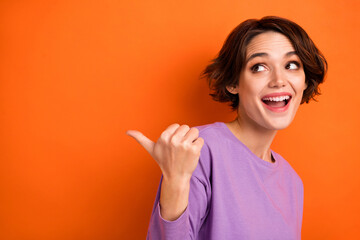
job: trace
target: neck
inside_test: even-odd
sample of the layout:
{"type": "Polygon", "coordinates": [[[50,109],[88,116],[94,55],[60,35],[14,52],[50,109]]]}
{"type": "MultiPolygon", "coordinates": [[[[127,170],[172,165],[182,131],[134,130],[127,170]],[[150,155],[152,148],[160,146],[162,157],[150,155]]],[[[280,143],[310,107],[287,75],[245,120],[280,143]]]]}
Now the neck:
{"type": "Polygon", "coordinates": [[[257,125],[253,125],[248,121],[244,121],[238,116],[235,120],[227,124],[227,125],[234,135],[243,143],[257,156],[265,161],[272,162],[270,147],[273,140],[278,130],[271,130],[262,128],[257,125]]]}

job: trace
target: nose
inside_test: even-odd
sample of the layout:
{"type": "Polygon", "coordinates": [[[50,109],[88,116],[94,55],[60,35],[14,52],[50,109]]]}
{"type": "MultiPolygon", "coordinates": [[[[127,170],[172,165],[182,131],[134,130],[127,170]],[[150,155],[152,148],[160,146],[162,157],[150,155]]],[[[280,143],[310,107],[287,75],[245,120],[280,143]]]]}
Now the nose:
{"type": "Polygon", "coordinates": [[[287,83],[285,74],[283,73],[281,69],[276,68],[272,70],[271,78],[269,83],[269,87],[282,87],[286,86],[286,82],[287,83]]]}

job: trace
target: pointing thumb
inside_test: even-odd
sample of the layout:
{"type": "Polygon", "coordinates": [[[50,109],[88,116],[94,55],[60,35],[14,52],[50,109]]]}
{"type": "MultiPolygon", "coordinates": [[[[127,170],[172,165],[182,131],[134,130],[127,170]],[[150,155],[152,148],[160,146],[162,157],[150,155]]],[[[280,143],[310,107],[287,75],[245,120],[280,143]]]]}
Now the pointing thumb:
{"type": "Polygon", "coordinates": [[[144,147],[146,151],[150,153],[150,155],[152,155],[154,146],[154,142],[152,141],[141,133],[141,132],[134,130],[129,130],[125,133],[129,136],[133,137],[140,145],[144,147]]]}

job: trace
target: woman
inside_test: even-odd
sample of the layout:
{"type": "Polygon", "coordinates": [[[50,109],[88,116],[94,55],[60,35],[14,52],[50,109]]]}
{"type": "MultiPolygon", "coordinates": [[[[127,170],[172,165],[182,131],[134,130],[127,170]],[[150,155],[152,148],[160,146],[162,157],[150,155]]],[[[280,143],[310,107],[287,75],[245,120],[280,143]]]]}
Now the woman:
{"type": "Polygon", "coordinates": [[[234,121],[227,123],[220,122],[192,128],[186,125],[173,124],[166,129],[155,144],[138,131],[128,131],[127,134],[133,137],[149,152],[159,165],[163,173],[149,225],[148,239],[257,239],[301,239],[301,232],[303,208],[303,185],[300,178],[285,159],[270,149],[271,144],[278,130],[286,128],[292,121],[300,104],[305,103],[319,94],[318,85],[323,82],[327,67],[327,62],[303,29],[295,23],[286,19],[277,17],[265,17],[259,20],[249,19],[242,23],[231,32],[217,57],[205,70],[203,74],[207,79],[213,92],[211,96],[216,100],[222,102],[229,102],[233,110],[237,110],[237,117],[234,121]]]}

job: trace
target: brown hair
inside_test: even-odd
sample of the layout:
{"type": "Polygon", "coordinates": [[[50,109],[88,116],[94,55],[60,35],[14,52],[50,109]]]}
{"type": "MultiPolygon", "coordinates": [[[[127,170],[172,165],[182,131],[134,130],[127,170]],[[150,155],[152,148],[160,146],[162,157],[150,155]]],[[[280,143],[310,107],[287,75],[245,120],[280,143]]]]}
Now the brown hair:
{"type": "Polygon", "coordinates": [[[249,19],[243,22],[232,31],[227,38],[217,57],[208,65],[202,73],[202,77],[206,78],[210,88],[213,92],[209,94],[215,101],[224,102],[230,102],[233,111],[237,109],[239,102],[238,94],[232,94],[225,88],[228,86],[237,86],[240,74],[244,66],[246,55],[246,49],[251,40],[256,36],[267,31],[274,31],[285,35],[291,42],[296,52],[303,64],[305,76],[305,80],[307,87],[304,91],[301,104],[309,102],[311,98],[316,101],[315,96],[320,94],[319,84],[323,82],[328,67],[327,62],[323,55],[318,49],[304,30],[297,24],[287,19],[274,16],[267,16],[259,20],[255,19],[249,19]]]}

